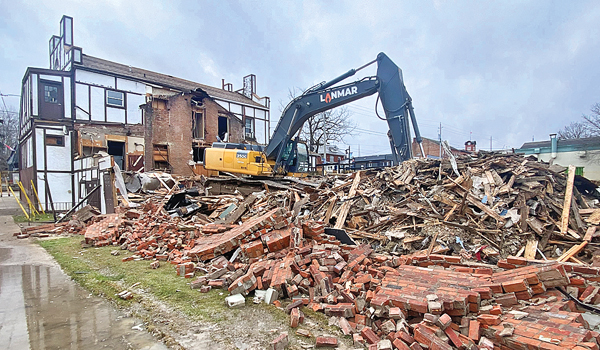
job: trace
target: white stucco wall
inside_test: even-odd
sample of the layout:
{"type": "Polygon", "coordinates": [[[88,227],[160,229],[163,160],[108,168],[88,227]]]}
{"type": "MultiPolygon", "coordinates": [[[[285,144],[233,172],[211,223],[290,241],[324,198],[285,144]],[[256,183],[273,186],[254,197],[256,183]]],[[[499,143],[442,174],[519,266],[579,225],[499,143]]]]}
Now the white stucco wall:
{"type": "MultiPolygon", "coordinates": [[[[600,150],[593,150],[589,151],[583,151],[561,152],[557,153],[556,159],[552,163],[567,167],[571,165],[578,167],[584,167],[584,172],[583,176],[591,180],[596,180],[600,181],[600,150]]],[[[542,153],[537,155],[537,158],[546,162],[550,162],[551,158],[551,153],[542,153]]]]}

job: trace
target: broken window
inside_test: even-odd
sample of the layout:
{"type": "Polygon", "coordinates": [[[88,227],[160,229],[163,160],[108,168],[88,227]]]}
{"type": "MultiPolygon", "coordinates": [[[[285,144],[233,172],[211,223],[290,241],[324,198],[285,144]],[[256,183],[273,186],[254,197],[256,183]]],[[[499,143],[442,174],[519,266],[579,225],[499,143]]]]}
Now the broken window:
{"type": "Polygon", "coordinates": [[[192,126],[193,138],[196,139],[204,139],[204,114],[201,112],[192,112],[192,126]]]}
{"type": "Polygon", "coordinates": [[[59,146],[64,147],[64,136],[62,135],[46,135],[45,138],[45,145],[52,146],[59,146]]]}
{"type": "Polygon", "coordinates": [[[252,118],[246,117],[245,120],[245,137],[247,138],[254,139],[254,119],[252,118]]]}
{"type": "Polygon", "coordinates": [[[168,171],[170,168],[168,150],[168,145],[153,144],[153,152],[154,170],[161,170],[168,171]]]}
{"type": "Polygon", "coordinates": [[[193,161],[195,162],[199,162],[203,163],[204,161],[204,151],[206,147],[194,147],[192,148],[193,152],[193,161]]]}
{"type": "Polygon", "coordinates": [[[107,96],[107,102],[106,100],[107,105],[112,106],[120,107],[124,107],[124,93],[110,90],[106,90],[107,96]]]}
{"type": "Polygon", "coordinates": [[[218,137],[220,141],[224,142],[228,142],[229,140],[229,132],[228,118],[225,116],[219,116],[218,119],[218,137]]]}
{"type": "Polygon", "coordinates": [[[152,101],[152,108],[155,109],[159,109],[163,110],[166,109],[167,101],[162,99],[154,98],[152,101]]]}

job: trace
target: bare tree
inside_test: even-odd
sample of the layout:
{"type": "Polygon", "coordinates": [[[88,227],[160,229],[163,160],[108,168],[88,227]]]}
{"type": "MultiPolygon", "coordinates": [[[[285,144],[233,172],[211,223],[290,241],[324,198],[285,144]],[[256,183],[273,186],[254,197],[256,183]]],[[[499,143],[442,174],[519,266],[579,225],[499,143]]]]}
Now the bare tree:
{"type": "Polygon", "coordinates": [[[576,139],[590,137],[591,135],[588,128],[584,122],[571,122],[570,124],[564,127],[558,133],[558,139],[576,139]]]}
{"type": "Polygon", "coordinates": [[[591,114],[587,115],[583,115],[582,117],[590,135],[591,136],[600,136],[600,103],[597,103],[592,106],[591,110],[591,114]]]}
{"type": "MultiPolygon", "coordinates": [[[[306,141],[310,150],[317,153],[322,152],[323,146],[329,143],[339,142],[343,142],[345,137],[351,135],[357,127],[350,118],[352,113],[345,107],[339,107],[319,113],[308,119],[304,124],[300,132],[300,138],[306,141]]],[[[298,88],[289,89],[288,98],[293,99],[300,95],[302,90],[298,88]]]]}
{"type": "Polygon", "coordinates": [[[314,152],[318,153],[322,152],[321,146],[331,143],[339,143],[343,142],[345,137],[351,135],[357,126],[350,120],[351,112],[345,107],[334,108],[315,115],[307,120],[300,132],[300,137],[306,140],[310,149],[314,152]]]}
{"type": "Polygon", "coordinates": [[[8,170],[8,165],[7,160],[15,149],[18,147],[19,127],[19,116],[15,106],[9,105],[5,108],[0,108],[0,170],[8,170]]]}
{"type": "Polygon", "coordinates": [[[600,136],[600,103],[595,103],[591,108],[591,113],[587,115],[586,114],[582,115],[583,121],[579,122],[572,122],[568,125],[564,127],[558,133],[558,137],[561,139],[575,139],[580,138],[600,136]]]}

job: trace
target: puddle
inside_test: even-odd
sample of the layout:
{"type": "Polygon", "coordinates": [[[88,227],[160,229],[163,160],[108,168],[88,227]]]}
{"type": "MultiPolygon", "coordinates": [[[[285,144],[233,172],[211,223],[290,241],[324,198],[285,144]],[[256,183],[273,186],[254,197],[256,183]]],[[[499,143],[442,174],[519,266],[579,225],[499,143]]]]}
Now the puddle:
{"type": "Polygon", "coordinates": [[[11,249],[9,248],[0,248],[0,263],[5,261],[9,259],[11,255],[11,249]]]}
{"type": "MultiPolygon", "coordinates": [[[[0,347],[7,349],[135,349],[153,350],[168,349],[162,343],[158,343],[146,330],[132,330],[132,327],[139,325],[141,321],[128,317],[123,317],[122,313],[101,298],[93,297],[66,277],[59,269],[48,266],[25,265],[15,266],[0,266],[0,347]]],[[[0,248],[0,261],[6,260],[10,255],[9,249],[0,248]]]]}

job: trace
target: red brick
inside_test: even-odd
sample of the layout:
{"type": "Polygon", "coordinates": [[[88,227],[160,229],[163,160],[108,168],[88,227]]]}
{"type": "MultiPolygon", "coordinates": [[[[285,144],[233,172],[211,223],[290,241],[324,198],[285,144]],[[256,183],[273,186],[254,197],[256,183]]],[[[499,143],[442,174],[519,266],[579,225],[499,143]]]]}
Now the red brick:
{"type": "Polygon", "coordinates": [[[414,338],[410,335],[407,333],[403,331],[399,331],[396,333],[396,337],[402,340],[406,343],[408,344],[412,344],[414,342],[414,338]]]}
{"type": "Polygon", "coordinates": [[[505,293],[516,292],[526,291],[528,287],[528,283],[523,279],[518,279],[514,280],[502,283],[502,286],[505,293]]]}
{"type": "Polygon", "coordinates": [[[477,322],[478,320],[481,324],[488,325],[496,325],[500,324],[501,320],[499,316],[486,314],[482,314],[477,317],[477,322]]]}
{"type": "Polygon", "coordinates": [[[393,345],[394,345],[396,349],[401,350],[410,350],[409,346],[401,340],[400,339],[396,339],[393,341],[393,345]]]}
{"type": "Polygon", "coordinates": [[[471,320],[469,323],[469,330],[468,334],[469,338],[475,341],[478,341],[480,336],[480,325],[479,321],[475,320],[471,320]]]}
{"type": "Polygon", "coordinates": [[[364,327],[361,331],[361,336],[370,344],[376,344],[378,343],[380,339],[373,331],[370,327],[364,327]]]}
{"type": "Polygon", "coordinates": [[[316,347],[336,347],[338,343],[338,339],[334,337],[326,337],[322,336],[316,338],[316,347]]]}
{"type": "Polygon", "coordinates": [[[286,333],[282,333],[276,338],[271,342],[271,349],[274,350],[282,350],[286,348],[289,342],[288,339],[288,334],[286,333]]]}
{"type": "Polygon", "coordinates": [[[458,335],[452,328],[449,327],[444,330],[444,331],[448,337],[455,346],[460,348],[463,344],[458,335]]]}
{"type": "Polygon", "coordinates": [[[520,265],[524,266],[527,265],[527,259],[520,257],[512,257],[510,256],[506,259],[509,264],[520,265]]]}
{"type": "Polygon", "coordinates": [[[297,308],[293,308],[290,313],[290,326],[291,328],[295,328],[299,326],[300,320],[300,316],[299,309],[297,308]]]}

